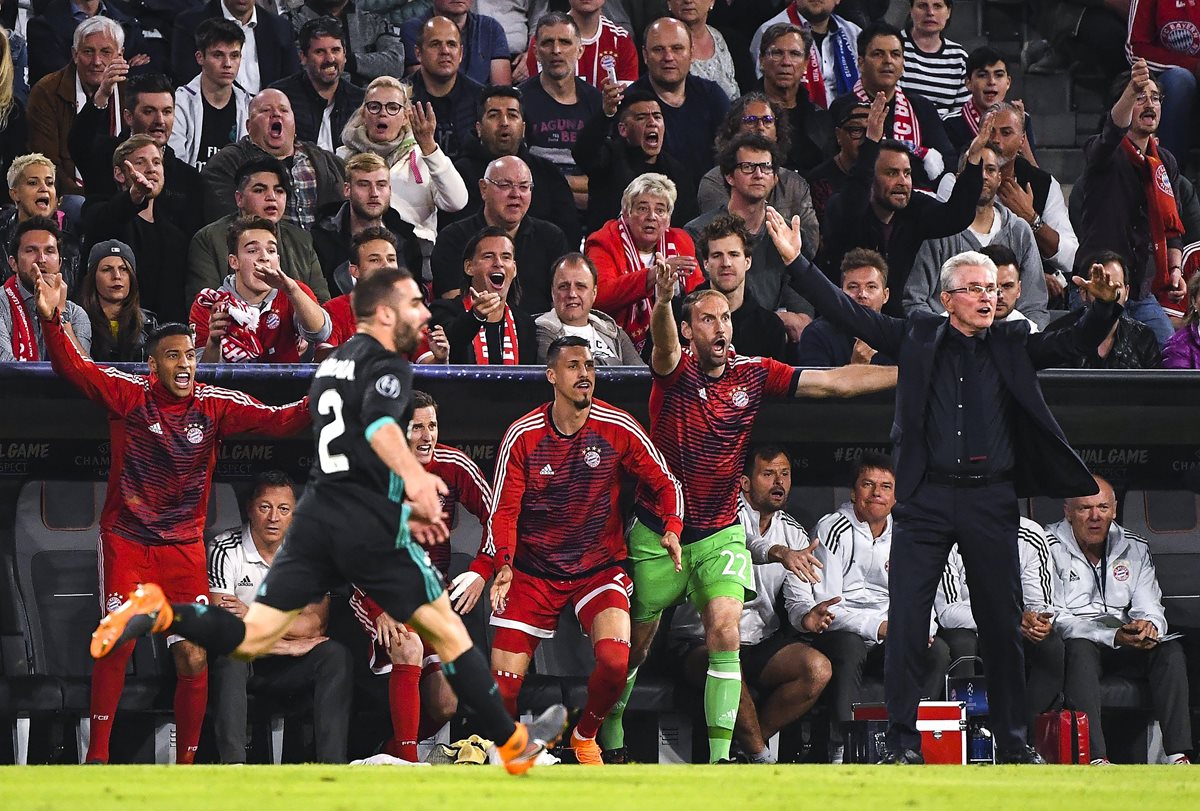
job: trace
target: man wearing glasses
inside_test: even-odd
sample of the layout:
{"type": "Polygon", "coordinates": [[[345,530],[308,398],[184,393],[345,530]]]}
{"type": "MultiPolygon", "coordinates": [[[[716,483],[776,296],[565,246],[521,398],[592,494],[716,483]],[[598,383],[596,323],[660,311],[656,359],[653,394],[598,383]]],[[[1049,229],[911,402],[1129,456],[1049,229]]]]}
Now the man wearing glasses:
{"type": "Polygon", "coordinates": [[[862,29],[854,23],[834,13],[841,0],[793,0],[786,9],[764,23],[751,41],[751,55],[758,65],[760,76],[767,73],[769,60],[776,62],[786,59],[797,65],[801,75],[805,78],[808,95],[817,107],[827,110],[833,99],[850,91],[859,77],[855,42],[862,29]],[[791,47],[785,42],[767,46],[762,45],[768,31],[781,23],[799,27],[811,37],[811,50],[807,42],[802,49],[791,47]]]}
{"type": "Polygon", "coordinates": [[[916,721],[921,689],[918,676],[928,645],[928,619],[951,546],[957,542],[976,604],[987,608],[976,616],[989,691],[990,719],[999,763],[1043,763],[1041,757],[1026,743],[1027,727],[1018,540],[1018,499],[1038,495],[1067,498],[1092,495],[1099,490],[1086,467],[1071,448],[1042,397],[1035,372],[1098,346],[1121,311],[1117,285],[1102,267],[1093,267],[1089,279],[1072,279],[1095,298],[1085,315],[1071,329],[1031,335],[1023,322],[995,323],[997,272],[992,260],[972,250],[953,256],[942,267],[940,300],[949,318],[918,312],[903,320],[876,312],[851,301],[801,255],[798,218],[789,225],[772,209],[768,209],[768,229],[782,257],[790,264],[793,285],[827,318],[876,349],[897,359],[900,369],[892,438],[895,446],[897,494],[889,569],[888,648],[885,665],[885,695],[890,723],[883,763],[923,764],[916,721]]]}
{"type": "Polygon", "coordinates": [[[536,185],[528,166],[519,156],[505,156],[492,161],[478,182],[478,191],[483,201],[482,209],[472,216],[449,225],[441,231],[431,257],[434,297],[454,299],[464,292],[463,253],[469,241],[486,226],[497,226],[504,229],[514,243],[517,269],[513,298],[527,314],[540,314],[553,309],[551,298],[552,265],[558,258],[571,250],[562,230],[552,222],[528,214],[536,185]]]}

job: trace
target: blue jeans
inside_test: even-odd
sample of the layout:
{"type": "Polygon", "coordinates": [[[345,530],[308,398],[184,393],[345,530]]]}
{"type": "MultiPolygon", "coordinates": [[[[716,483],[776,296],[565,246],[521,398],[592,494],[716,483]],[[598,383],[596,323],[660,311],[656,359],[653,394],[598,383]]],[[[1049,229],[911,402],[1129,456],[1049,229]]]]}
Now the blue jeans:
{"type": "Polygon", "coordinates": [[[1197,79],[1191,71],[1177,67],[1172,67],[1158,75],[1164,96],[1158,134],[1161,144],[1175,156],[1181,170],[1186,163],[1191,140],[1190,133],[1193,105],[1197,90],[1197,79]]]}
{"type": "Polygon", "coordinates": [[[1139,300],[1130,299],[1125,304],[1125,314],[1151,328],[1159,342],[1161,349],[1174,333],[1174,328],[1159,302],[1153,296],[1149,296],[1139,300]]]}

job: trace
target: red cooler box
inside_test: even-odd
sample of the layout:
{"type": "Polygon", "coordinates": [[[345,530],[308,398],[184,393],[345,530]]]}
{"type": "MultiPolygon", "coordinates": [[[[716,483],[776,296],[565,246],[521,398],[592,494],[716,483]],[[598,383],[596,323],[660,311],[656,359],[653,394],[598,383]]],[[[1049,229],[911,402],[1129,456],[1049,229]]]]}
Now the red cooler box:
{"type": "MultiPolygon", "coordinates": [[[[947,764],[964,765],[968,762],[967,747],[967,727],[966,704],[962,702],[921,701],[918,708],[917,728],[922,737],[922,754],[927,764],[947,764]]],[[[852,711],[854,721],[887,720],[886,706],[881,703],[853,704],[852,711]]]]}

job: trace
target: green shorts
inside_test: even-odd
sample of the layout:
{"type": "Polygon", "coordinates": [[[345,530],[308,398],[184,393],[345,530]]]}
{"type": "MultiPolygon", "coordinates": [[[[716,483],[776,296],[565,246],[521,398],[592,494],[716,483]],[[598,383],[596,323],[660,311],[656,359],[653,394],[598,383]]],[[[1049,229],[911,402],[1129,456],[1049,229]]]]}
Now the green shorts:
{"type": "Polygon", "coordinates": [[[631,604],[631,617],[634,622],[646,622],[656,620],[666,608],[681,604],[686,598],[700,611],[715,597],[729,597],[743,601],[754,599],[753,565],[745,543],[745,529],[739,524],[721,530],[703,539],[682,547],[682,571],[676,572],[668,552],[660,544],[662,536],[635,519],[627,536],[629,559],[634,588],[631,604]]]}

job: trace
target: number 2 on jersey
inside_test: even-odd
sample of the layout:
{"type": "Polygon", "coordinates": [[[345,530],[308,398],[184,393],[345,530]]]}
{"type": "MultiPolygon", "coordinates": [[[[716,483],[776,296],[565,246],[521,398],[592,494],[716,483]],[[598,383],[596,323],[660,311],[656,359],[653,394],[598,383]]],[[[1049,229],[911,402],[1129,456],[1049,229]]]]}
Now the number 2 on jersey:
{"type": "Polygon", "coordinates": [[[344,433],[345,427],[342,413],[343,399],[337,390],[329,389],[322,393],[318,401],[317,408],[318,414],[322,416],[332,415],[332,421],[321,429],[318,441],[318,457],[322,472],[328,474],[343,472],[349,470],[349,458],[344,454],[329,454],[329,444],[344,433]]]}

